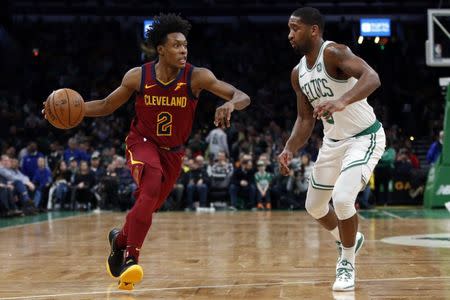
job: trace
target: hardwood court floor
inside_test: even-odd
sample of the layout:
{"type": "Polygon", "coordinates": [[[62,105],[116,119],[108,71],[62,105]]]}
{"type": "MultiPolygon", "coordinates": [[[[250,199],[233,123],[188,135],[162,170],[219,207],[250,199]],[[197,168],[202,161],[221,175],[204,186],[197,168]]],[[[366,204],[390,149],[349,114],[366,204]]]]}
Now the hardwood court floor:
{"type": "Polygon", "coordinates": [[[332,237],[323,230],[304,212],[273,211],[269,212],[231,212],[200,213],[169,212],[155,214],[152,230],[145,243],[141,255],[141,263],[144,269],[144,281],[131,293],[116,290],[116,281],[109,277],[105,270],[105,260],[109,250],[106,240],[107,232],[113,227],[122,223],[125,214],[105,212],[0,229],[0,299],[257,299],[450,299],[450,238],[438,238],[446,248],[438,248],[394,245],[382,242],[381,238],[402,235],[450,233],[450,214],[442,211],[439,219],[429,219],[421,211],[409,217],[394,211],[376,211],[362,214],[360,227],[366,236],[366,241],[357,260],[357,287],[354,293],[332,293],[331,288],[334,276],[337,253],[332,237]]]}

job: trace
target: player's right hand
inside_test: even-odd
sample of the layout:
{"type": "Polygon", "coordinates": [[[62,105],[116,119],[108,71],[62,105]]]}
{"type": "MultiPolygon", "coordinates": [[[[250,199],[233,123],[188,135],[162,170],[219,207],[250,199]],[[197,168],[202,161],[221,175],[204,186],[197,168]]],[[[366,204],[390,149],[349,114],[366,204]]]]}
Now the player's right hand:
{"type": "Polygon", "coordinates": [[[235,110],[234,105],[232,102],[229,101],[224,104],[220,106],[216,109],[214,121],[215,126],[224,129],[230,127],[230,125],[231,113],[235,110]]]}
{"type": "Polygon", "coordinates": [[[280,166],[280,173],[284,176],[288,176],[290,171],[289,167],[288,167],[293,157],[293,153],[285,148],[282,152],[278,157],[278,161],[280,166]]]}

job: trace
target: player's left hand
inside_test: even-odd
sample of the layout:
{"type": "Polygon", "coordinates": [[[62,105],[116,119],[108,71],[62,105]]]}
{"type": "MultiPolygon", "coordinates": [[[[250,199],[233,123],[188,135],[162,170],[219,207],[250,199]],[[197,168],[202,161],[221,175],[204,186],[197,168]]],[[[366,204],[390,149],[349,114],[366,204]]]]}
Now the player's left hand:
{"type": "Polygon", "coordinates": [[[319,119],[328,115],[332,114],[332,113],[344,110],[345,106],[345,104],[340,100],[328,100],[330,101],[325,101],[316,106],[313,113],[313,117],[317,119],[319,119]]]}
{"type": "Polygon", "coordinates": [[[220,106],[216,109],[214,123],[216,127],[226,128],[231,126],[230,125],[231,114],[234,110],[234,104],[231,102],[226,102],[226,103],[220,106]]]}
{"type": "Polygon", "coordinates": [[[47,119],[47,117],[45,109],[46,101],[44,101],[43,104],[43,109],[41,111],[42,114],[45,119],[47,119]]]}

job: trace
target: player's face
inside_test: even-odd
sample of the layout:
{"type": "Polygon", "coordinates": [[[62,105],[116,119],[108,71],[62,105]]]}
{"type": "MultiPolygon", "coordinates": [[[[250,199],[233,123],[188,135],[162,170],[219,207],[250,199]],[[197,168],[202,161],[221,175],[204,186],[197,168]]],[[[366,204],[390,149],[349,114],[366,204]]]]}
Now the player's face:
{"type": "Polygon", "coordinates": [[[295,52],[298,54],[303,55],[307,54],[312,48],[311,29],[312,26],[302,23],[300,18],[295,16],[291,16],[288,23],[289,31],[288,39],[295,52]]]}
{"type": "Polygon", "coordinates": [[[184,68],[187,60],[187,54],[188,54],[186,37],[181,33],[171,33],[167,35],[167,41],[162,46],[160,50],[160,55],[162,55],[166,61],[168,63],[172,66],[178,68],[184,68]]]}

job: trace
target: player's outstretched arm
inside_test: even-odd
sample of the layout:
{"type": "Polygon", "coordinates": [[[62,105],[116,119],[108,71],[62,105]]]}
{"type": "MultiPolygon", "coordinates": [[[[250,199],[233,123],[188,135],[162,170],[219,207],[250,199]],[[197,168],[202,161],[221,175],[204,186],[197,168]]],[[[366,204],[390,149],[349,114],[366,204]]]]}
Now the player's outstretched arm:
{"type": "Polygon", "coordinates": [[[301,90],[298,81],[298,67],[295,67],[291,74],[291,84],[296,94],[297,102],[297,117],[290,136],[282,153],[278,157],[280,165],[280,170],[281,174],[287,176],[289,173],[289,168],[288,166],[293,157],[293,154],[305,144],[311,135],[315,122],[313,115],[313,108],[306,97],[301,90]]]}
{"type": "Polygon", "coordinates": [[[140,87],[141,75],[141,67],[135,67],[137,68],[130,69],[124,76],[122,80],[121,85],[105,98],[101,100],[95,100],[87,102],[85,104],[86,113],[85,114],[86,117],[96,117],[109,115],[112,113],[122,105],[129,100],[131,96],[135,91],[139,91],[140,87]]]}
{"type": "Polygon", "coordinates": [[[211,71],[205,68],[195,68],[193,72],[192,81],[192,88],[195,95],[198,95],[202,90],[206,90],[218,96],[227,101],[225,104],[216,109],[214,124],[219,127],[229,127],[230,123],[231,113],[235,110],[242,110],[250,104],[250,99],[248,95],[231,85],[223,81],[217,79],[211,71]]]}
{"type": "Polygon", "coordinates": [[[330,101],[324,102],[317,106],[314,111],[314,116],[318,118],[322,117],[326,112],[331,113],[343,110],[348,105],[368,97],[368,96],[380,86],[380,80],[376,71],[367,64],[364,60],[352,53],[352,52],[347,46],[340,44],[333,44],[326,48],[324,52],[324,56],[327,65],[335,66],[341,71],[350,77],[354,77],[358,79],[358,81],[353,88],[344,94],[341,98],[336,101],[330,101]]]}

